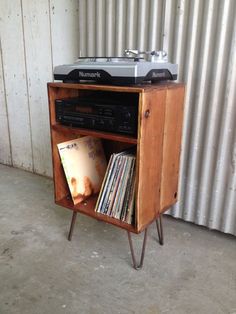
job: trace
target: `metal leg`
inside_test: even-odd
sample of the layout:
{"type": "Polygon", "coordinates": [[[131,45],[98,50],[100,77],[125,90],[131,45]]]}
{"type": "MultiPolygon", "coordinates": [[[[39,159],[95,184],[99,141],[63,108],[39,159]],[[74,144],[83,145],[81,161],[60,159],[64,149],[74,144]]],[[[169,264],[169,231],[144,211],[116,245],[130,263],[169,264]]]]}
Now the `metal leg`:
{"type": "Polygon", "coordinates": [[[162,215],[160,215],[156,220],[157,231],[160,245],[164,245],[164,237],[163,232],[162,219],[162,215]]]}
{"type": "Polygon", "coordinates": [[[139,265],[137,265],[137,264],[134,252],[132,240],[131,235],[129,231],[127,231],[128,235],[128,237],[131,253],[133,265],[133,267],[137,270],[141,269],[143,265],[143,263],[145,252],[147,236],[147,227],[144,232],[144,236],[142,248],[141,257],[139,265]]]}
{"type": "Polygon", "coordinates": [[[73,212],[71,223],[69,232],[68,236],[68,240],[71,241],[73,232],[76,219],[77,215],[77,213],[78,212],[74,211],[73,212]]]}

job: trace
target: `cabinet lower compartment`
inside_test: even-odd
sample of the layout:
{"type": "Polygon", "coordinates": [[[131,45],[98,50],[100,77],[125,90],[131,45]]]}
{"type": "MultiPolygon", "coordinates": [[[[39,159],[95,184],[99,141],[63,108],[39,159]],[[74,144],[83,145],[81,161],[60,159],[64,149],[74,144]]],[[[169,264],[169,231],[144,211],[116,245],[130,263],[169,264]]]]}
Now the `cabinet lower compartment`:
{"type": "Polygon", "coordinates": [[[59,205],[63,207],[65,207],[74,211],[79,212],[86,215],[101,221],[112,224],[116,226],[124,229],[134,233],[139,233],[139,232],[135,226],[126,223],[114,218],[95,212],[94,210],[96,203],[98,195],[94,195],[90,197],[86,200],[80,204],[74,205],[71,199],[70,195],[68,195],[61,199],[62,200],[55,201],[57,205],[59,205]]]}
{"type": "MultiPolygon", "coordinates": [[[[61,132],[61,128],[57,129],[58,128],[52,129],[54,141],[53,145],[54,157],[54,176],[57,180],[54,180],[55,196],[55,200],[56,204],[66,207],[72,210],[80,212],[87,215],[103,221],[120,227],[135,233],[138,233],[137,228],[136,211],[134,215],[135,219],[133,224],[131,225],[125,222],[102,213],[96,212],[95,208],[98,196],[98,194],[91,196],[81,203],[76,205],[73,203],[64,171],[58,151],[57,144],[71,140],[72,140],[80,136],[85,136],[85,134],[79,134],[78,129],[76,133],[71,134],[69,128],[63,127],[63,132],[61,132]]],[[[134,143],[120,142],[108,139],[101,139],[105,155],[108,163],[111,155],[118,152],[125,150],[131,147],[136,147],[134,143]]]]}

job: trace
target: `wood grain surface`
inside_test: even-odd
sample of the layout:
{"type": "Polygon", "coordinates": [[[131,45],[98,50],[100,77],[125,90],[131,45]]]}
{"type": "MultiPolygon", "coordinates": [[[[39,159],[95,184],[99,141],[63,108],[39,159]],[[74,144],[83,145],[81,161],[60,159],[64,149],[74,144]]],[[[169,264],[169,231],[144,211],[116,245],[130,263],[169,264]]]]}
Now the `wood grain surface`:
{"type": "Polygon", "coordinates": [[[166,89],[144,93],[142,103],[140,110],[140,129],[138,141],[138,148],[137,165],[138,169],[137,178],[137,198],[136,202],[137,206],[136,210],[137,212],[137,226],[138,230],[142,230],[148,223],[157,217],[160,210],[160,193],[161,175],[162,159],[163,139],[165,111],[166,89]]]}
{"type": "Polygon", "coordinates": [[[165,110],[165,125],[164,129],[163,150],[161,182],[161,207],[160,205],[161,212],[163,212],[177,201],[178,193],[178,184],[179,168],[180,156],[181,142],[182,132],[183,114],[184,92],[184,87],[180,87],[175,89],[167,89],[166,103],[165,110]]]}
{"type": "Polygon", "coordinates": [[[48,91],[50,115],[51,135],[55,198],[56,203],[67,208],[77,211],[92,217],[112,224],[135,233],[139,233],[151,223],[163,212],[170,206],[176,202],[177,194],[180,148],[182,127],[183,111],[184,85],[180,84],[167,83],[156,86],[140,87],[126,87],[76,84],[48,83],[48,91]],[[116,219],[94,212],[95,200],[94,196],[87,200],[86,204],[73,205],[56,144],[85,135],[100,137],[103,141],[105,153],[108,159],[111,154],[133,145],[137,145],[135,214],[136,220],[135,225],[131,226],[116,219]],[[107,132],[103,132],[85,129],[75,128],[58,124],[55,117],[55,99],[90,95],[88,91],[102,91],[106,91],[140,93],[137,99],[138,113],[138,133],[137,138],[107,132]]]}

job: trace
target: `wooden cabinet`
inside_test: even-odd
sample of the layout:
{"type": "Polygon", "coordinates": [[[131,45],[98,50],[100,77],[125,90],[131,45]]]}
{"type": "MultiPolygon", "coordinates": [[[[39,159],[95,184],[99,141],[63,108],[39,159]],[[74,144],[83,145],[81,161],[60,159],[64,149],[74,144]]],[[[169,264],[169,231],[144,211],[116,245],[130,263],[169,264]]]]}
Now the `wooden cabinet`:
{"type": "Polygon", "coordinates": [[[166,210],[177,201],[179,164],[180,155],[184,96],[184,88],[183,84],[173,83],[167,83],[143,85],[130,87],[110,86],[87,84],[48,83],[48,88],[53,167],[55,195],[55,200],[56,204],[87,215],[125,229],[130,232],[139,233],[155,220],[166,210]],[[95,212],[94,208],[96,201],[96,196],[91,197],[81,204],[74,206],[72,202],[63,170],[57,148],[57,144],[78,137],[78,135],[91,135],[102,139],[107,159],[113,153],[121,150],[130,146],[137,145],[136,177],[135,210],[135,224],[131,225],[99,213],[95,212]],[[58,124],[55,118],[55,99],[71,97],[77,97],[95,94],[100,91],[107,92],[112,97],[124,96],[130,94],[136,94],[135,98],[138,109],[138,117],[137,136],[135,137],[125,135],[79,128],[74,128],[58,124]]]}

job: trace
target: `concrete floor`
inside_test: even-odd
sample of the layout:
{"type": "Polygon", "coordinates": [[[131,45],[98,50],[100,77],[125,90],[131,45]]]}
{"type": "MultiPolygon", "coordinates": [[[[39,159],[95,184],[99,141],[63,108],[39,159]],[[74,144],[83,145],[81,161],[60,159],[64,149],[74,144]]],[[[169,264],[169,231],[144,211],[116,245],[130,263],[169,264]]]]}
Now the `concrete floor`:
{"type": "MultiPolygon", "coordinates": [[[[140,271],[136,271],[132,268],[126,232],[110,225],[99,222],[85,216],[78,215],[73,241],[69,243],[66,238],[71,216],[70,211],[54,205],[52,180],[19,170],[0,165],[0,314],[23,313],[44,314],[123,313],[154,314],[161,313],[187,314],[195,313],[218,314],[223,313],[236,314],[236,238],[164,216],[165,246],[158,246],[155,225],[150,226],[144,268],[140,271]]],[[[136,249],[140,249],[143,236],[133,236],[136,249]]]]}

